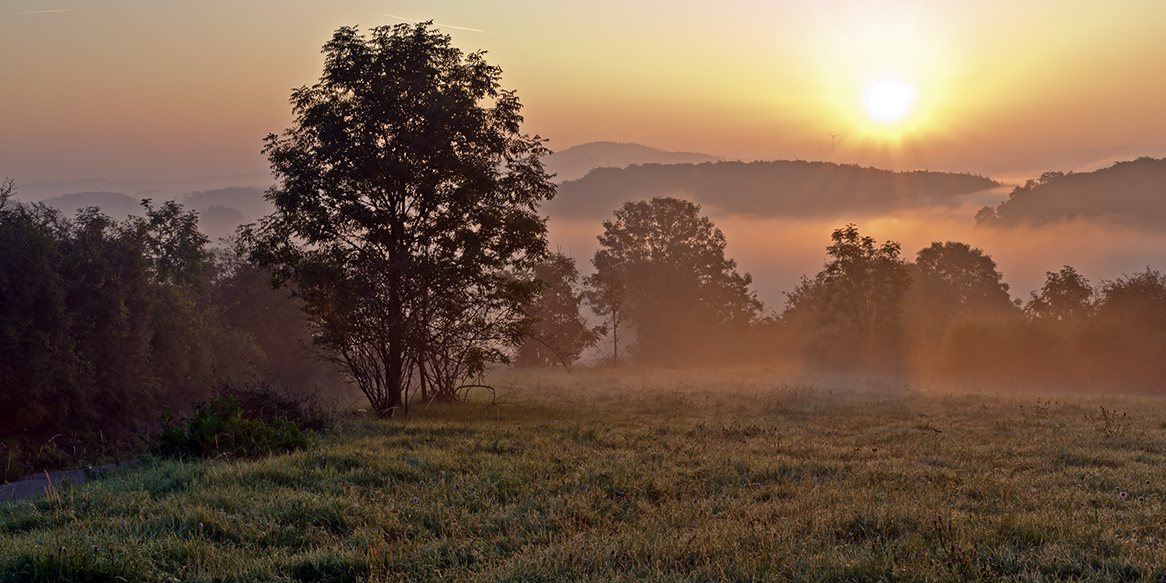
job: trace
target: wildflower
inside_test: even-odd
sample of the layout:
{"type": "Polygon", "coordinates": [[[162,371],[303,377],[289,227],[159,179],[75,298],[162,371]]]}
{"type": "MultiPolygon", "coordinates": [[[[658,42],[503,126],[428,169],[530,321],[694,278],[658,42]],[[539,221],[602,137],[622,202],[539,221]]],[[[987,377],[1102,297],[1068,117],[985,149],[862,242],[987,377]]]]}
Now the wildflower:
{"type": "Polygon", "coordinates": [[[1123,491],[1119,493],[1119,497],[1123,500],[1124,500],[1128,497],[1128,493],[1124,491],[1123,491]]]}
{"type": "Polygon", "coordinates": [[[413,497],[412,500],[415,503],[419,503],[420,501],[418,497],[413,497]]]}
{"type": "Polygon", "coordinates": [[[203,529],[204,526],[203,523],[200,522],[198,525],[199,529],[203,529]]]}
{"type": "Polygon", "coordinates": [[[460,484],[455,484],[454,487],[455,489],[460,487],[460,484]]]}
{"type": "Polygon", "coordinates": [[[95,545],[93,548],[94,552],[95,552],[99,551],[99,547],[95,545]]]}

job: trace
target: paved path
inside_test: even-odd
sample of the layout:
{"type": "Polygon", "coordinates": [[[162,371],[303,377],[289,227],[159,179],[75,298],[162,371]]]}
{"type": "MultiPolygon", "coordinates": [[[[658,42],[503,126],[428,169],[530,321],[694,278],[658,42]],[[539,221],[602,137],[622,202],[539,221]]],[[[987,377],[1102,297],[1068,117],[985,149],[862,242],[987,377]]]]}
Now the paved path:
{"type": "Polygon", "coordinates": [[[77,470],[52,472],[30,475],[12,483],[0,485],[0,502],[36,496],[44,496],[51,480],[52,488],[57,488],[67,477],[73,485],[79,485],[85,483],[89,475],[98,475],[99,473],[115,469],[120,464],[112,464],[91,469],[87,471],[77,470]]]}

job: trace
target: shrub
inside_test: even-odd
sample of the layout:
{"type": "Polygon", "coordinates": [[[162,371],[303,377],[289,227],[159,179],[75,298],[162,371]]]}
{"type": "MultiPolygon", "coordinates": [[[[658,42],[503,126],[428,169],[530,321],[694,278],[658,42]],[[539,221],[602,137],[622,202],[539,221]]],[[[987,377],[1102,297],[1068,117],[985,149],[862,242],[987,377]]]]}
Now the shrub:
{"type": "Polygon", "coordinates": [[[157,456],[184,459],[208,458],[223,456],[256,457],[308,448],[310,436],[318,430],[326,430],[330,424],[330,418],[319,408],[308,404],[306,400],[297,400],[281,395],[266,384],[234,386],[224,384],[217,388],[211,401],[199,404],[190,418],[183,425],[168,415],[163,422],[163,429],[156,437],[150,450],[157,456]]]}

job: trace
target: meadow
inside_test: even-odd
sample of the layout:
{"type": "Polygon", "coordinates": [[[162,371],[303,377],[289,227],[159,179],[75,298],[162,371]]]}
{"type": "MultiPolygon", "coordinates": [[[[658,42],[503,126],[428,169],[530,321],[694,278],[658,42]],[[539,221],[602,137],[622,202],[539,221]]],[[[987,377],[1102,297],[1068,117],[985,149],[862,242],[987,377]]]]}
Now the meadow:
{"type": "Polygon", "coordinates": [[[1134,396],[1034,393],[994,387],[799,376],[780,371],[581,370],[501,371],[489,377],[498,394],[475,394],[467,405],[414,407],[406,419],[376,420],[356,412],[305,451],[255,460],[223,459],[192,463],[144,459],[101,479],[0,506],[0,581],[755,581],[1166,581],[1166,399],[1134,396]]]}

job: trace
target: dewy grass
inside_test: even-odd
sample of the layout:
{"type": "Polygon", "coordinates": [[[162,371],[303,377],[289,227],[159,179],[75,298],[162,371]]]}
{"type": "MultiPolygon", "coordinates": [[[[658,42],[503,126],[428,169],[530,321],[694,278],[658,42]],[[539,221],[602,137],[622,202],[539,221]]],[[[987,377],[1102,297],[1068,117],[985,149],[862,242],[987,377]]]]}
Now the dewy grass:
{"type": "Polygon", "coordinates": [[[116,580],[147,581],[623,580],[924,581],[1163,581],[1166,577],[1166,427],[1166,403],[1156,398],[1034,394],[956,389],[916,390],[905,386],[838,378],[796,379],[769,372],[708,373],[578,370],[574,374],[516,371],[494,375],[503,405],[415,408],[407,420],[355,420],[307,450],[259,460],[149,461],[119,471],[109,478],[0,506],[0,581],[116,580]]]}

